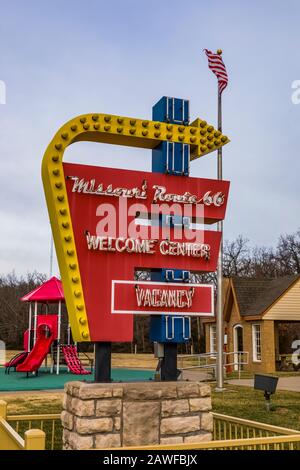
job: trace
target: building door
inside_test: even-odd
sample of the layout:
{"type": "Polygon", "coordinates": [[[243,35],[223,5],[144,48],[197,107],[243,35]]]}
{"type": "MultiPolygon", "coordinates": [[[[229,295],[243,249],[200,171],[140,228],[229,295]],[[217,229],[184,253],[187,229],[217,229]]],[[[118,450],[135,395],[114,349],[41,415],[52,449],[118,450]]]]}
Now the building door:
{"type": "Polygon", "coordinates": [[[234,363],[235,361],[234,370],[236,370],[237,371],[239,367],[238,364],[239,357],[238,352],[243,352],[243,327],[240,325],[235,325],[233,329],[234,347],[234,363]]]}

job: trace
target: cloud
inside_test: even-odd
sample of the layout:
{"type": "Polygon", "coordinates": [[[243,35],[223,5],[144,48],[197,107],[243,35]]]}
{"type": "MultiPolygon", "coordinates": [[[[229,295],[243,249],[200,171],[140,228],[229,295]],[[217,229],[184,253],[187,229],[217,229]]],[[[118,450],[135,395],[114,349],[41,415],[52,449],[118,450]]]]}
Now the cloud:
{"type": "MultiPolygon", "coordinates": [[[[177,0],[162,2],[117,1],[112,4],[93,0],[87,4],[73,0],[72,5],[55,0],[50,3],[16,0],[1,6],[2,25],[0,38],[2,46],[0,76],[7,86],[7,105],[0,105],[1,230],[0,235],[0,273],[15,268],[19,273],[34,269],[48,272],[50,231],[40,176],[40,168],[43,152],[57,129],[72,117],[85,112],[104,112],[150,118],[152,105],[163,95],[190,98],[191,118],[199,116],[216,124],[216,79],[208,69],[202,49],[222,47],[224,60],[229,72],[229,85],[223,96],[223,128],[233,141],[224,148],[224,178],[232,181],[224,238],[234,238],[240,233],[246,234],[253,244],[273,245],[281,232],[293,232],[298,228],[299,200],[299,138],[300,106],[291,104],[291,82],[299,78],[294,51],[298,38],[299,3],[291,1],[288,8],[280,1],[265,2],[211,1],[208,9],[202,2],[192,0],[185,6],[177,0]]],[[[150,152],[134,149],[88,144],[76,144],[65,154],[68,160],[144,170],[150,170],[150,152]]],[[[216,177],[216,155],[211,155],[192,163],[191,176],[216,177]]]]}

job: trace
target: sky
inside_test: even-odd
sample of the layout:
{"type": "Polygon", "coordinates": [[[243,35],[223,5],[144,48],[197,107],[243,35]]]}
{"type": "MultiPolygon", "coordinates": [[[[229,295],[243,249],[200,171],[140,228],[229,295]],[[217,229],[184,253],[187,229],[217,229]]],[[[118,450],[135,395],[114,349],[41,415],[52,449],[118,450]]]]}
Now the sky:
{"type": "MultiPolygon", "coordinates": [[[[199,117],[216,126],[217,120],[217,80],[208,68],[203,49],[222,50],[229,77],[229,84],[223,95],[223,131],[232,140],[223,150],[223,178],[232,181],[223,238],[233,240],[240,234],[249,239],[251,246],[274,246],[281,234],[294,232],[299,228],[300,120],[300,105],[292,102],[292,82],[300,80],[299,27],[300,2],[296,0],[230,0],[190,1],[166,0],[144,2],[133,0],[98,1],[56,0],[49,2],[34,0],[0,0],[0,82],[6,86],[6,104],[0,104],[0,275],[14,271],[19,275],[34,270],[49,274],[50,227],[40,174],[43,153],[55,133],[65,122],[79,114],[97,112],[151,119],[151,107],[164,95],[189,99],[191,118],[199,117]]],[[[65,161],[151,171],[151,151],[88,143],[80,143],[69,147],[65,154],[65,161]]],[[[216,178],[217,156],[215,152],[191,163],[191,176],[216,178]]]]}

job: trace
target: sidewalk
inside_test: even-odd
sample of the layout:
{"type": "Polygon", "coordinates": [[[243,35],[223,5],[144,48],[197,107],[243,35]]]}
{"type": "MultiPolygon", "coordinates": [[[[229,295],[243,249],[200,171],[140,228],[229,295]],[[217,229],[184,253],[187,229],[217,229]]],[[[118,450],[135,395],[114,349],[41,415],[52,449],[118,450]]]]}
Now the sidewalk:
{"type": "Polygon", "coordinates": [[[191,369],[187,370],[183,370],[181,378],[182,380],[197,381],[206,381],[210,379],[211,379],[211,374],[208,373],[204,370],[194,369],[191,369]]]}
{"type": "MultiPolygon", "coordinates": [[[[278,390],[284,390],[289,391],[300,392],[300,376],[292,376],[290,377],[280,377],[278,382],[277,389],[278,390]]],[[[246,386],[251,387],[253,388],[254,384],[254,379],[234,379],[232,380],[228,380],[228,383],[234,385],[246,386]]]]}

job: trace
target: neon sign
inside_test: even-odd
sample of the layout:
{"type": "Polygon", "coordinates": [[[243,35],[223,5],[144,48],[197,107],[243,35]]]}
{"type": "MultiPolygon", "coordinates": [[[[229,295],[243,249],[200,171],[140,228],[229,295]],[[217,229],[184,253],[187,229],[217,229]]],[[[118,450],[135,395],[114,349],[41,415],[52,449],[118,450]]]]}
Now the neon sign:
{"type": "Polygon", "coordinates": [[[42,165],[42,173],[44,188],[73,337],[75,341],[130,341],[132,337],[132,316],[112,315],[111,297],[114,280],[134,280],[135,269],[149,269],[162,267],[204,271],[213,271],[216,266],[221,234],[216,231],[201,231],[201,244],[196,246],[191,243],[193,233],[188,225],[183,232],[182,239],[178,240],[177,227],[171,227],[168,240],[158,237],[143,237],[145,227],[137,224],[137,214],[143,214],[150,219],[153,209],[153,202],[162,203],[164,207],[158,209],[158,216],[185,217],[193,221],[197,219],[197,208],[201,204],[204,223],[209,224],[224,219],[229,187],[229,182],[185,177],[175,178],[171,175],[77,165],[63,163],[64,150],[71,144],[82,141],[90,141],[152,149],[163,143],[180,143],[190,148],[191,161],[219,148],[229,142],[229,139],[203,120],[197,119],[188,126],[105,114],[91,114],[76,117],[62,127],[56,134],[46,150],[42,165]],[[102,204],[111,204],[116,214],[116,236],[111,239],[104,233],[99,233],[99,207],[100,198],[102,204]],[[140,235],[132,237],[119,232],[125,229],[120,222],[125,216],[129,226],[140,230],[140,235]],[[103,249],[94,250],[87,239],[87,233],[100,238],[95,240],[103,249]],[[120,208],[120,204],[125,199],[128,207],[129,219],[120,208]],[[170,204],[174,204],[170,213],[170,204]],[[117,250],[108,250],[110,246],[117,250]],[[146,245],[149,252],[144,251],[146,245]]]}

